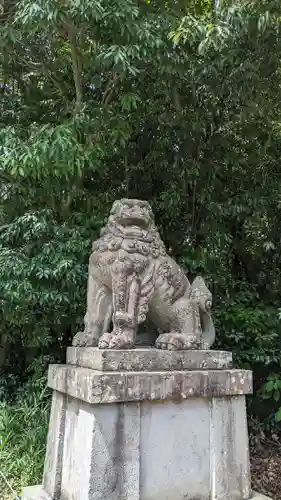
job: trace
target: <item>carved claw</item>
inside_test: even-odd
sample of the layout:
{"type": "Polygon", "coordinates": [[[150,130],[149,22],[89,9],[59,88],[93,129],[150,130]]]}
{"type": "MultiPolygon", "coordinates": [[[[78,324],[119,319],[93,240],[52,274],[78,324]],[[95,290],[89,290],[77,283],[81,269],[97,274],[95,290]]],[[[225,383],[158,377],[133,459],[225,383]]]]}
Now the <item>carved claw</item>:
{"type": "Polygon", "coordinates": [[[204,342],[202,341],[200,346],[199,349],[204,350],[210,350],[210,344],[209,344],[206,342],[204,342]]]}
{"type": "Polygon", "coordinates": [[[134,330],[128,329],[115,332],[107,333],[103,334],[100,340],[98,345],[100,349],[130,349],[134,348],[135,344],[135,339],[134,330]]]}
{"type": "Polygon", "coordinates": [[[190,335],[185,335],[181,333],[173,332],[175,333],[171,332],[167,333],[162,334],[157,338],[156,342],[156,346],[158,349],[179,350],[188,350],[201,349],[202,343],[198,337],[190,335]]]}
{"type": "Polygon", "coordinates": [[[73,347],[96,347],[98,344],[98,338],[97,336],[90,333],[84,332],[78,332],[74,337],[72,343],[73,347]]]}
{"type": "Polygon", "coordinates": [[[98,344],[99,349],[106,349],[110,348],[110,344],[111,340],[115,335],[114,332],[108,333],[110,332],[105,332],[101,337],[98,344]]]}
{"type": "Polygon", "coordinates": [[[128,330],[124,330],[115,335],[111,340],[110,343],[109,347],[113,349],[131,349],[135,347],[135,338],[134,331],[129,329],[128,330]]]}

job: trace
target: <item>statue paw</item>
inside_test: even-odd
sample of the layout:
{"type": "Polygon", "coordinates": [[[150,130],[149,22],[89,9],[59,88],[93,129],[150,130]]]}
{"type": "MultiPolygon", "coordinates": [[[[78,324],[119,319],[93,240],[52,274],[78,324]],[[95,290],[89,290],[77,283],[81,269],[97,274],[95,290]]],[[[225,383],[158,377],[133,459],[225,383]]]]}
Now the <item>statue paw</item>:
{"type": "Polygon", "coordinates": [[[210,350],[210,344],[206,342],[202,341],[201,342],[199,349],[204,350],[210,350]]]}
{"type": "Polygon", "coordinates": [[[110,343],[113,336],[115,335],[114,332],[108,333],[110,332],[105,332],[101,337],[98,344],[99,349],[109,349],[110,347],[110,343]]]}
{"type": "Polygon", "coordinates": [[[129,329],[124,329],[126,330],[121,330],[116,333],[114,331],[111,333],[105,333],[101,338],[99,342],[99,349],[130,349],[134,348],[135,344],[135,336],[133,331],[129,329]]]}
{"type": "Polygon", "coordinates": [[[184,349],[184,335],[178,333],[174,333],[170,332],[172,333],[165,333],[160,335],[156,340],[155,344],[157,349],[174,350],[180,350],[184,349]]]}
{"type": "Polygon", "coordinates": [[[74,337],[72,343],[73,347],[96,347],[98,344],[98,339],[96,336],[86,332],[78,332],[74,337]]]}
{"type": "Polygon", "coordinates": [[[197,337],[192,335],[185,335],[181,333],[175,332],[171,332],[169,333],[165,333],[160,335],[157,339],[155,344],[158,349],[175,350],[189,350],[200,349],[202,344],[201,340],[197,337]]]}
{"type": "Polygon", "coordinates": [[[110,344],[110,348],[115,349],[131,349],[135,347],[135,335],[133,330],[129,329],[123,329],[111,338],[110,344]]]}
{"type": "Polygon", "coordinates": [[[84,336],[84,332],[77,332],[73,338],[72,342],[72,346],[76,347],[81,346],[83,345],[85,334],[84,336]]]}

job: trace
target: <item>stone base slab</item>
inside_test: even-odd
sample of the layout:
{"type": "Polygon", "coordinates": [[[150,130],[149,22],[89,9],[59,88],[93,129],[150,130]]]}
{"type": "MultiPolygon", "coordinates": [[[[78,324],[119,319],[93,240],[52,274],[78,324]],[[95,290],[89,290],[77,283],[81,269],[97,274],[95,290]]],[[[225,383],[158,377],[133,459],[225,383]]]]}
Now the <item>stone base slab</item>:
{"type": "MultiPolygon", "coordinates": [[[[22,500],[54,500],[47,496],[46,494],[42,488],[42,485],[38,486],[36,486],[23,488],[22,495],[22,500]]],[[[258,492],[253,492],[252,495],[249,500],[273,500],[273,499],[269,497],[262,494],[256,493],[258,492]]]]}
{"type": "Polygon", "coordinates": [[[247,370],[232,369],[226,370],[219,370],[152,372],[104,372],[66,365],[49,365],[48,385],[53,389],[92,404],[152,400],[181,400],[196,396],[203,397],[216,397],[242,395],[252,393],[252,372],[247,370]]]}
{"type": "Polygon", "coordinates": [[[250,498],[251,492],[245,396],[222,398],[195,398],[179,401],[148,401],[128,403],[90,404],[55,391],[53,397],[43,484],[43,489],[38,491],[38,498],[34,489],[28,497],[28,490],[23,491],[25,500],[164,500],[245,500],[250,498]]]}
{"type": "Polygon", "coordinates": [[[35,486],[25,487],[22,489],[22,493],[21,500],[53,500],[44,491],[42,485],[37,485],[35,486]]]}
{"type": "MultiPolygon", "coordinates": [[[[124,371],[113,371],[116,361],[122,359],[122,353],[114,354],[108,351],[105,355],[92,351],[101,367],[111,367],[108,371],[98,370],[72,365],[51,365],[49,371],[49,386],[54,389],[50,419],[48,439],[42,489],[24,490],[24,500],[239,500],[250,500],[251,490],[248,437],[245,395],[252,392],[252,372],[227,368],[206,369],[146,371],[127,371],[132,364],[133,356],[128,352],[124,371]]],[[[180,353],[176,359],[187,361],[188,355],[180,353]]],[[[198,355],[193,366],[202,358],[198,355]]],[[[72,350],[73,360],[77,353],[72,350]]]]}
{"type": "Polygon", "coordinates": [[[119,372],[128,371],[138,372],[173,371],[207,370],[224,369],[232,368],[232,353],[224,351],[198,350],[173,351],[167,350],[161,350],[154,348],[140,348],[125,350],[104,350],[92,347],[70,347],[67,351],[67,363],[73,365],[100,371],[110,372],[115,371],[119,372]]]}

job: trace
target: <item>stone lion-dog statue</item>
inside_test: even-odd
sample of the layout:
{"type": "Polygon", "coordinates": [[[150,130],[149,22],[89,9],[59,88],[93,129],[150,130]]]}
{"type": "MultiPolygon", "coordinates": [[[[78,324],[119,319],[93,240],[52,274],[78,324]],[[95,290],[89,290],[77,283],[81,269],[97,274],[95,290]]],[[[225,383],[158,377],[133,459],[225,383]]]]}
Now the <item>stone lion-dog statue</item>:
{"type": "Polygon", "coordinates": [[[97,346],[102,349],[134,349],[138,325],[148,318],[155,324],[160,334],[156,341],[156,347],[160,349],[180,350],[193,349],[208,349],[215,341],[215,331],[211,316],[212,296],[201,277],[197,277],[191,284],[178,264],[168,255],[155,225],[153,213],[148,202],[134,199],[123,199],[114,202],[107,224],[101,231],[100,238],[93,243],[89,264],[87,303],[87,310],[84,318],[85,330],[77,333],[73,340],[73,346],[97,346]]]}

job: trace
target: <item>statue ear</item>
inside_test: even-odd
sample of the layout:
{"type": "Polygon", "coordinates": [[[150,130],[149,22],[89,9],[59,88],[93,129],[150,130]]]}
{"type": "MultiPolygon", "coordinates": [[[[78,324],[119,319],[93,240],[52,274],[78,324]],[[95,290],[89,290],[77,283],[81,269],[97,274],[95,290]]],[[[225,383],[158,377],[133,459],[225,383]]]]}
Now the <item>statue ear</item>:
{"type": "Polygon", "coordinates": [[[118,208],[119,208],[121,204],[120,200],[116,200],[113,204],[111,210],[112,211],[109,213],[114,214],[116,213],[118,208]]]}
{"type": "Polygon", "coordinates": [[[108,219],[107,224],[107,225],[111,223],[114,223],[115,219],[115,216],[111,214],[108,219]]]}

